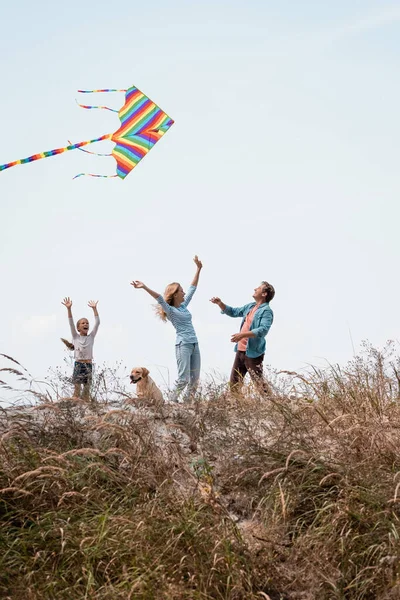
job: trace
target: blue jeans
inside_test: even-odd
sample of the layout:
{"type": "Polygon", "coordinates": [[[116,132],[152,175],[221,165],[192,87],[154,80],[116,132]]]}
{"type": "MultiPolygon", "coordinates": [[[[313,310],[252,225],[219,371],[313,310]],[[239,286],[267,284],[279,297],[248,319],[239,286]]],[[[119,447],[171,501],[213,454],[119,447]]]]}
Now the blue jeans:
{"type": "Polygon", "coordinates": [[[200,375],[201,358],[198,344],[181,343],[175,346],[178,371],[178,378],[175,384],[175,388],[172,394],[172,400],[176,402],[179,396],[184,389],[187,388],[184,397],[184,401],[188,401],[195,392],[197,387],[200,375]]]}

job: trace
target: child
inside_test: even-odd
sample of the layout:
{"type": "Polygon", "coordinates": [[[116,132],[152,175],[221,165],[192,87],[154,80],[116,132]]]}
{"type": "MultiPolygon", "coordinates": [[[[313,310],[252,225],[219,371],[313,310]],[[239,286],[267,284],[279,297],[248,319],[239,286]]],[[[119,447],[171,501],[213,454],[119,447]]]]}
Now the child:
{"type": "Polygon", "coordinates": [[[83,391],[82,398],[88,401],[92,379],[92,367],[94,339],[97,333],[100,321],[97,308],[98,301],[89,301],[88,305],[93,311],[95,319],[95,324],[90,334],[88,334],[89,328],[89,321],[85,318],[79,319],[75,328],[71,311],[72,301],[68,296],[61,302],[67,309],[70,328],[73,340],[73,344],[62,339],[69,349],[74,350],[74,356],[75,360],[72,381],[74,384],[74,397],[78,399],[81,395],[81,387],[83,384],[83,391]]]}
{"type": "Polygon", "coordinates": [[[178,371],[178,376],[172,398],[176,403],[181,392],[187,387],[184,400],[188,401],[194,394],[198,384],[200,373],[200,352],[197,337],[192,322],[192,316],[187,307],[193,296],[197,287],[202,266],[202,262],[195,256],[196,273],[186,295],[179,283],[172,283],[167,286],[163,298],[159,293],[152,290],[139,280],[131,283],[136,289],[143,289],[158,302],[157,313],[163,321],[169,320],[177,331],[175,347],[178,371]]]}

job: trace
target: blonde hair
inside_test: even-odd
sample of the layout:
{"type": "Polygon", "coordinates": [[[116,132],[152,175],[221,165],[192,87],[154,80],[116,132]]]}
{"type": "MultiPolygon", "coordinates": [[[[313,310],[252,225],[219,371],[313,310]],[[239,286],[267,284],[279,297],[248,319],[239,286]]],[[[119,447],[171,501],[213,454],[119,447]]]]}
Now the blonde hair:
{"type": "Polygon", "coordinates": [[[63,338],[61,338],[61,340],[70,351],[74,350],[75,348],[74,344],[63,338]]]}
{"type": "Polygon", "coordinates": [[[79,330],[79,325],[81,321],[85,320],[89,321],[84,317],[83,317],[79,319],[78,320],[76,323],[76,329],[79,330]]]}
{"type": "MultiPolygon", "coordinates": [[[[173,302],[175,294],[179,290],[180,284],[176,282],[173,282],[166,287],[163,297],[167,304],[174,306],[173,302]]],[[[156,304],[155,309],[156,314],[162,321],[167,322],[167,315],[161,306],[162,305],[156,304]]]]}

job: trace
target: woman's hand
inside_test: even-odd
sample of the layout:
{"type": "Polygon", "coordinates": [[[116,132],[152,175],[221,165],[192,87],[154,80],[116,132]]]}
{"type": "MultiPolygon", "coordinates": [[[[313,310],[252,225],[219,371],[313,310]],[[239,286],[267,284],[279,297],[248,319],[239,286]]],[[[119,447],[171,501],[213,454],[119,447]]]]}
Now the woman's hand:
{"type": "Polygon", "coordinates": [[[136,289],[143,289],[155,299],[159,298],[160,294],[157,292],[147,287],[143,282],[136,280],[135,280],[131,282],[131,285],[136,289]]]}
{"type": "Polygon", "coordinates": [[[197,255],[195,255],[194,259],[193,259],[196,265],[197,269],[195,275],[191,284],[192,286],[197,287],[201,270],[203,266],[202,262],[199,259],[197,255]]]}
{"type": "Polygon", "coordinates": [[[193,259],[196,265],[197,269],[202,269],[203,265],[201,261],[199,259],[197,255],[195,255],[194,259],[193,259]]]}
{"type": "Polygon", "coordinates": [[[72,305],[72,300],[68,297],[66,297],[62,302],[62,303],[67,309],[71,309],[72,305]]]}

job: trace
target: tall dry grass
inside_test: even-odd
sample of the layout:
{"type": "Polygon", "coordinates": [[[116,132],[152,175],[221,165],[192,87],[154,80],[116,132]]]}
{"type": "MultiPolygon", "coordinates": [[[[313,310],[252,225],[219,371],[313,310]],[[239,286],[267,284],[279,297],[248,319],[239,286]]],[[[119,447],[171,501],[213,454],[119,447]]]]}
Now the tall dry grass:
{"type": "MultiPolygon", "coordinates": [[[[48,393],[39,398],[31,409],[3,410],[0,416],[0,597],[16,599],[200,599],[387,600],[400,598],[400,396],[399,363],[390,346],[380,352],[369,347],[344,368],[310,369],[307,374],[285,373],[271,375],[271,396],[262,397],[248,387],[238,399],[212,386],[190,406],[165,406],[162,411],[133,401],[120,387],[120,403],[111,405],[102,397],[89,404],[57,400],[48,393]]],[[[19,364],[9,363],[4,376],[27,377],[19,364]]]]}

